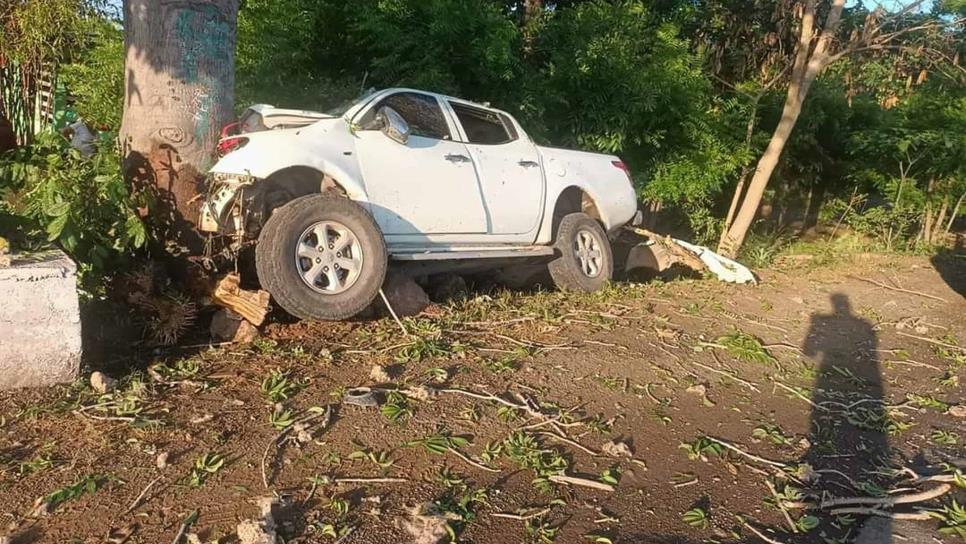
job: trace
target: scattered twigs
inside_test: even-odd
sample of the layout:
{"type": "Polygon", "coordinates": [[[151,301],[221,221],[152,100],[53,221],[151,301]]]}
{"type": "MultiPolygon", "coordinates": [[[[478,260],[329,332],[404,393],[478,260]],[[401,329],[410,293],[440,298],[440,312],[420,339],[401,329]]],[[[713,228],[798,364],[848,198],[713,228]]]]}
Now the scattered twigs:
{"type": "Polygon", "coordinates": [[[404,324],[400,319],[389,301],[382,288],[380,288],[379,293],[383,302],[388,310],[395,321],[399,326],[406,337],[410,336],[408,331],[404,324]]]}
{"type": "Polygon", "coordinates": [[[570,485],[580,486],[604,491],[613,492],[614,488],[612,485],[597,481],[576,477],[564,475],[552,475],[548,477],[551,482],[570,485]]]}
{"type": "Polygon", "coordinates": [[[834,515],[857,514],[855,515],[870,515],[901,520],[927,521],[931,519],[930,513],[922,511],[912,513],[890,512],[876,508],[864,507],[846,507],[832,510],[830,513],[834,515]]]}
{"type": "Polygon", "coordinates": [[[708,439],[732,451],[752,460],[777,468],[786,469],[789,465],[779,462],[770,460],[747,452],[728,442],[709,436],[708,439]]]}
{"type": "Polygon", "coordinates": [[[814,403],[813,401],[802,394],[793,388],[786,385],[776,380],[773,380],[773,384],[783,389],[799,398],[804,401],[810,405],[814,408],[824,411],[831,411],[828,407],[823,405],[814,403]]]}
{"type": "Polygon", "coordinates": [[[719,444],[728,449],[751,460],[779,469],[786,470],[790,468],[788,464],[768,459],[748,452],[734,445],[722,440],[708,436],[708,439],[719,444]]]}
{"type": "Polygon", "coordinates": [[[918,291],[910,290],[899,287],[892,286],[872,279],[852,275],[848,275],[848,277],[861,281],[872,284],[885,289],[919,296],[942,302],[948,302],[946,299],[926,293],[918,291]]]}
{"type": "Polygon", "coordinates": [[[148,484],[131,504],[124,513],[124,515],[129,514],[141,505],[144,499],[153,486],[163,479],[163,476],[159,476],[148,484]]]}
{"type": "Polygon", "coordinates": [[[837,498],[823,499],[817,506],[822,509],[834,508],[839,506],[856,505],[861,505],[877,507],[889,507],[901,504],[908,504],[928,501],[948,493],[953,487],[944,483],[934,488],[921,492],[911,494],[887,497],[841,497],[837,498]]]}
{"type": "Polygon", "coordinates": [[[409,480],[405,478],[381,477],[346,477],[344,478],[336,477],[334,478],[329,478],[327,483],[340,484],[364,484],[387,483],[407,483],[409,480]]]}
{"type": "Polygon", "coordinates": [[[197,519],[199,511],[195,510],[185,518],[181,524],[177,533],[172,541],[172,544],[179,544],[185,536],[188,530],[194,523],[197,519]]]}
{"type": "Polygon", "coordinates": [[[769,490],[772,494],[775,500],[775,503],[783,515],[789,527],[793,533],[798,533],[799,529],[798,528],[781,499],[776,488],[769,478],[765,478],[764,480],[769,490]]]}
{"type": "Polygon", "coordinates": [[[927,337],[906,333],[902,331],[897,331],[895,332],[899,335],[909,337],[951,349],[966,352],[966,347],[959,346],[940,341],[927,337]]]}
{"type": "Polygon", "coordinates": [[[551,511],[552,507],[548,507],[540,509],[524,514],[517,514],[500,512],[492,513],[491,516],[501,518],[511,519],[521,521],[526,521],[532,519],[541,517],[547,514],[551,511]]]}
{"type": "Polygon", "coordinates": [[[502,472],[498,469],[487,466],[472,459],[468,456],[459,451],[451,446],[447,451],[467,463],[479,469],[489,472],[493,473],[497,473],[502,472]]]}
{"type": "Polygon", "coordinates": [[[603,455],[573,440],[554,432],[546,431],[541,431],[535,434],[537,434],[550,437],[558,441],[568,444],[592,456],[599,457],[603,455]]]}
{"type": "MultiPolygon", "coordinates": [[[[691,363],[698,367],[719,375],[724,376],[759,394],[761,392],[755,384],[739,377],[733,372],[729,372],[717,369],[701,363],[697,361],[692,361],[691,363]]],[[[722,364],[716,353],[712,351],[711,353],[718,364],[722,364]]]]}
{"type": "Polygon", "coordinates": [[[328,426],[331,416],[331,404],[322,412],[316,412],[312,414],[294,422],[279,432],[273,440],[269,442],[264,451],[261,460],[261,469],[263,485],[266,489],[270,489],[268,478],[268,473],[269,455],[284,441],[288,434],[294,430],[297,426],[302,426],[319,418],[323,418],[321,425],[323,428],[328,426]]]}
{"type": "Polygon", "coordinates": [[[742,517],[738,516],[738,519],[743,526],[749,530],[759,538],[765,542],[769,544],[785,544],[782,542],[769,537],[743,519],[742,517]]]}

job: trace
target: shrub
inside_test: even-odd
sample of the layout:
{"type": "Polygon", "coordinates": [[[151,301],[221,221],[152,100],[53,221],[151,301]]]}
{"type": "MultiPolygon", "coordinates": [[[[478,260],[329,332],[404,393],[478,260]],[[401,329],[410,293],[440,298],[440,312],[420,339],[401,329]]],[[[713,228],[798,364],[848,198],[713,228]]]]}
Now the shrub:
{"type": "Polygon", "coordinates": [[[20,218],[18,238],[28,240],[42,238],[59,246],[77,262],[84,289],[97,289],[106,274],[114,270],[127,256],[147,243],[147,229],[135,210],[139,207],[147,207],[148,202],[134,202],[120,172],[120,158],[115,150],[103,145],[92,158],[84,159],[56,133],[40,134],[34,144],[0,157],[0,193],[4,198],[6,211],[20,218]]]}

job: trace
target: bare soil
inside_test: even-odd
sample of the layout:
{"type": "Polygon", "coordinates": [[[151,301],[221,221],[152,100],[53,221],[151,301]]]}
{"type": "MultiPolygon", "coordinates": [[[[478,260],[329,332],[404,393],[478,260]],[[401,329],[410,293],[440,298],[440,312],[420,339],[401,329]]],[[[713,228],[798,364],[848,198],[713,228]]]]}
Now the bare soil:
{"type": "MultiPolygon", "coordinates": [[[[197,515],[187,530],[205,542],[234,542],[237,523],[258,516],[257,498],[278,497],[274,515],[283,542],[403,543],[415,541],[405,524],[415,506],[435,501],[461,542],[490,543],[552,542],[761,542],[749,526],[776,542],[846,542],[855,537],[863,515],[831,516],[829,509],[809,511],[819,523],[814,529],[799,508],[777,509],[770,485],[793,501],[877,495],[935,489],[942,481],[913,484],[906,467],[921,475],[948,474],[965,456],[966,424],[956,407],[966,404],[966,300],[954,290],[966,284],[964,260],[865,255],[826,267],[793,258],[765,273],[759,286],[732,286],[707,279],[620,285],[594,296],[492,290],[433,307],[426,315],[408,321],[409,338],[390,319],[330,324],[272,324],[254,345],[166,350],[146,361],[132,360],[117,392],[100,398],[86,384],[0,394],[0,536],[11,535],[13,543],[118,542],[171,543],[185,519],[197,515]],[[374,386],[371,370],[382,365],[392,380],[379,387],[433,395],[428,400],[381,393],[382,410],[340,403],[346,387],[374,386]],[[536,466],[545,475],[562,474],[596,482],[617,480],[613,491],[537,480],[536,466]],[[270,401],[262,387],[275,369],[296,385],[270,401]],[[433,434],[454,437],[439,454],[412,442],[433,434]],[[610,442],[627,444],[633,458],[604,453],[610,442]],[[338,478],[397,478],[405,481],[338,483],[338,478]],[[497,396],[524,409],[458,392],[497,396]],[[544,512],[526,521],[502,516],[544,512]],[[327,426],[319,412],[332,410],[327,426]]],[[[966,502],[962,488],[895,511],[908,512],[966,502]]],[[[939,532],[942,521],[921,521],[944,543],[960,538],[939,532]]]]}

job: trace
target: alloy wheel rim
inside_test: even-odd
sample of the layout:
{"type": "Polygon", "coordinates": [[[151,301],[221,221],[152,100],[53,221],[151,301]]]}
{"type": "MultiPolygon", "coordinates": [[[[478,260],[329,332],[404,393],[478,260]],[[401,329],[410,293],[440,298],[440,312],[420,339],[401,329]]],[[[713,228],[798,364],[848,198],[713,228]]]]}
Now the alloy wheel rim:
{"type": "Polygon", "coordinates": [[[335,221],[321,221],[313,224],[304,230],[297,240],[295,250],[295,263],[300,277],[307,286],[317,292],[326,295],[334,295],[342,293],[351,288],[358,280],[360,276],[364,257],[360,242],[355,234],[343,224],[335,221]]]}
{"type": "Polygon", "coordinates": [[[588,230],[581,230],[577,232],[574,244],[574,249],[577,260],[583,274],[590,278],[596,278],[601,274],[603,267],[603,252],[597,236],[592,232],[588,230]]]}

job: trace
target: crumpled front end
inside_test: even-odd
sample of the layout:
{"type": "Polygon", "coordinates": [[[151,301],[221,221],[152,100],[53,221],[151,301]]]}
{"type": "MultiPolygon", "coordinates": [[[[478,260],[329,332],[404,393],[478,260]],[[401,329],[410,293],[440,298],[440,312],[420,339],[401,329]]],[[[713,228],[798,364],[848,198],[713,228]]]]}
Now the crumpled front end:
{"type": "Polygon", "coordinates": [[[257,180],[254,176],[223,173],[210,173],[207,180],[208,190],[204,204],[201,211],[200,228],[203,232],[231,235],[241,235],[245,233],[246,212],[244,208],[246,203],[245,192],[251,188],[257,180]]]}

